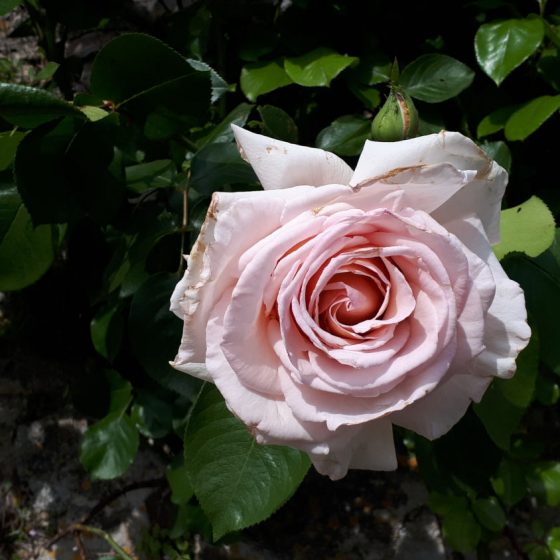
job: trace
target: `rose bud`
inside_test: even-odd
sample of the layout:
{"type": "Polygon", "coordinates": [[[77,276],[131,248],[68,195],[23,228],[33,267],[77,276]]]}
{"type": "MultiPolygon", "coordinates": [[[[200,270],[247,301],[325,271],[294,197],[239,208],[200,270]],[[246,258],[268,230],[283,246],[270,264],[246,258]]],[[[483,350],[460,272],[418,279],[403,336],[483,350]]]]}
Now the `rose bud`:
{"type": "Polygon", "coordinates": [[[385,102],[373,120],[372,125],[372,136],[374,140],[390,142],[408,139],[416,136],[418,129],[419,122],[418,113],[410,96],[397,85],[391,85],[390,93],[385,102]]]}

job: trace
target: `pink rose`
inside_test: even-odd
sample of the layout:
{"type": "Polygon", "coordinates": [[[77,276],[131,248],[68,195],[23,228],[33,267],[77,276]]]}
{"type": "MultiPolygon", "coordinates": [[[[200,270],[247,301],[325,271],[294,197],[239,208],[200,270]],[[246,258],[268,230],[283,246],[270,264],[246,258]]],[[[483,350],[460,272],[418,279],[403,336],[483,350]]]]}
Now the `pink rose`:
{"type": "Polygon", "coordinates": [[[231,411],[246,424],[259,442],[288,445],[307,451],[317,470],[337,480],[351,468],[386,470],[397,468],[391,424],[402,426],[431,439],[442,436],[462,417],[471,401],[479,401],[493,378],[513,376],[517,354],[527,345],[530,336],[522,289],[506,276],[489,245],[498,241],[500,206],[508,174],[470,140],[458,133],[446,132],[395,143],[366,142],[355,171],[332,153],[278,141],[234,127],[242,156],[252,165],[265,190],[261,192],[215,193],[204,225],[188,259],[188,270],[172,295],[172,309],[184,322],[182,342],[173,367],[216,384],[231,411]]]}

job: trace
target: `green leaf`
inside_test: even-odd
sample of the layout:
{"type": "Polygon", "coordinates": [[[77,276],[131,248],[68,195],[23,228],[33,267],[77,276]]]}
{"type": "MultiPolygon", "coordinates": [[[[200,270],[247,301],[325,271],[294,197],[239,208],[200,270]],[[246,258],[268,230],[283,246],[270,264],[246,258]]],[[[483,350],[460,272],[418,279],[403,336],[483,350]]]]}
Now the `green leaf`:
{"type": "Polygon", "coordinates": [[[21,198],[11,180],[11,176],[6,173],[3,177],[0,173],[0,242],[2,241],[12,224],[21,205],[21,198]]]}
{"type": "Polygon", "coordinates": [[[168,465],[166,469],[166,477],[171,489],[171,501],[175,504],[180,505],[185,504],[190,500],[194,493],[189,478],[188,468],[184,464],[182,460],[178,465],[168,465]]]}
{"type": "Polygon", "coordinates": [[[132,300],[128,324],[130,341],[132,353],[139,362],[147,374],[163,386],[180,394],[191,396],[197,384],[197,380],[175,370],[168,364],[175,356],[180,345],[182,327],[181,322],[169,311],[169,299],[178,280],[177,276],[160,273],[148,278],[135,293],[132,300]]]}
{"type": "Polygon", "coordinates": [[[217,144],[208,144],[194,156],[191,166],[191,175],[190,186],[202,194],[210,194],[216,190],[223,190],[226,184],[253,184],[257,183],[257,177],[251,167],[241,157],[235,143],[226,144],[219,143],[217,144]]]}
{"type": "Polygon", "coordinates": [[[524,291],[527,308],[535,323],[539,335],[541,360],[557,373],[560,373],[560,345],[558,345],[558,325],[557,318],[560,314],[560,301],[558,297],[560,290],[560,267],[554,256],[554,250],[558,243],[558,231],[557,237],[551,248],[537,258],[530,258],[518,253],[511,254],[504,258],[501,262],[509,277],[519,282],[524,291]]]}
{"type": "Polygon", "coordinates": [[[477,128],[477,137],[481,138],[498,132],[504,128],[510,116],[518,109],[519,105],[512,105],[510,106],[502,107],[491,113],[481,120],[477,128]]]}
{"type": "Polygon", "coordinates": [[[491,496],[492,497],[477,499],[473,504],[473,510],[478,520],[482,526],[494,532],[499,532],[505,527],[507,520],[505,513],[495,497],[491,496]]]}
{"type": "Polygon", "coordinates": [[[375,52],[372,54],[368,54],[360,58],[358,64],[349,71],[351,77],[362,84],[372,86],[378,84],[387,82],[391,80],[391,73],[393,66],[393,61],[387,56],[379,52],[375,52]]]}
{"type": "Polygon", "coordinates": [[[137,452],[139,441],[138,433],[131,420],[128,416],[119,414],[111,414],[89,427],[83,437],[81,444],[80,461],[84,467],[94,479],[112,479],[124,474],[133,461],[137,452]]]}
{"type": "Polygon", "coordinates": [[[25,133],[13,131],[11,132],[0,132],[0,172],[8,168],[14,160],[17,148],[21,140],[25,137],[25,133]]]}
{"type": "Polygon", "coordinates": [[[560,560],[560,527],[553,527],[549,532],[546,539],[546,543],[552,555],[553,560],[560,560]]]}
{"type": "Polygon", "coordinates": [[[262,133],[267,136],[288,142],[293,143],[298,143],[298,128],[291,116],[281,109],[271,105],[264,105],[257,108],[263,122],[263,128],[262,133]]]}
{"type": "Polygon", "coordinates": [[[364,105],[368,110],[372,110],[376,108],[380,104],[381,100],[381,96],[378,90],[368,85],[364,85],[349,80],[348,84],[349,88],[352,92],[364,105]]]}
{"type": "Polygon", "coordinates": [[[524,547],[524,551],[528,554],[528,560],[557,560],[559,559],[554,558],[549,550],[546,546],[540,544],[534,543],[530,543],[524,547]]]}
{"type": "Polygon", "coordinates": [[[118,115],[113,115],[99,121],[81,123],[67,117],[58,123],[45,125],[30,132],[20,143],[15,160],[15,176],[19,192],[32,217],[34,224],[71,222],[88,216],[98,222],[105,223],[114,217],[120,205],[124,200],[124,189],[117,167],[111,167],[115,157],[114,142],[118,127],[118,115]]]}
{"type": "Polygon", "coordinates": [[[100,309],[91,320],[90,325],[90,333],[93,345],[95,349],[98,353],[109,361],[113,361],[117,354],[121,345],[123,335],[124,323],[124,310],[122,304],[111,304],[100,309]]]}
{"type": "Polygon", "coordinates": [[[232,123],[242,128],[246,123],[248,118],[253,108],[253,105],[245,103],[241,103],[226,116],[218,125],[214,126],[208,134],[197,140],[197,144],[199,148],[202,148],[208,144],[215,143],[228,143],[234,140],[233,131],[231,127],[232,123]]]}
{"type": "Polygon", "coordinates": [[[475,36],[475,50],[477,61],[486,74],[498,85],[516,68],[535,52],[540,45],[544,37],[544,27],[541,18],[527,18],[523,19],[511,19],[503,21],[483,24],[478,30],[475,36]]]}
{"type": "Polygon", "coordinates": [[[108,414],[116,414],[123,415],[126,411],[132,399],[132,385],[117,372],[114,370],[106,370],[105,375],[109,383],[110,393],[110,401],[108,414]]]}
{"type": "Polygon", "coordinates": [[[215,387],[206,384],[195,405],[185,435],[185,461],[195,493],[204,511],[212,523],[214,539],[218,539],[226,533],[242,529],[265,519],[280,507],[296,490],[309,468],[309,460],[305,454],[291,448],[258,445],[245,426],[229,412],[221,396],[215,387]]]}
{"type": "Polygon", "coordinates": [[[508,140],[524,140],[534,132],[556,112],[560,109],[560,95],[554,96],[542,96],[532,100],[522,106],[513,113],[508,120],[505,126],[505,135],[508,140]]]}
{"type": "Polygon", "coordinates": [[[35,77],[36,80],[50,80],[53,76],[57,70],[59,68],[60,64],[56,62],[50,61],[44,66],[39,70],[35,77]]]}
{"type": "Polygon", "coordinates": [[[454,511],[468,508],[468,503],[466,498],[462,496],[458,496],[450,494],[443,494],[439,492],[431,492],[428,501],[428,505],[433,512],[441,516],[445,516],[454,511]]]}
{"type": "Polygon", "coordinates": [[[163,42],[151,36],[137,33],[123,34],[110,42],[99,52],[94,61],[91,74],[91,91],[96,97],[114,102],[118,109],[124,108],[128,112],[143,118],[154,112],[166,115],[171,119],[175,119],[177,128],[186,128],[204,122],[209,107],[211,92],[211,81],[216,79],[210,68],[201,71],[197,69],[177,52],[163,42]]]}
{"type": "MultiPolygon", "coordinates": [[[[8,291],[19,290],[35,282],[50,268],[55,256],[55,240],[52,226],[40,226],[35,228],[25,207],[21,204],[0,243],[0,291],[8,291]]],[[[5,197],[0,195],[0,201],[4,201],[5,197]]],[[[5,211],[4,207],[0,212],[0,217],[5,211]]]]}
{"type": "Polygon", "coordinates": [[[556,462],[543,462],[531,466],[527,478],[529,485],[531,489],[539,499],[543,501],[546,505],[554,507],[560,505],[560,463],[556,462]]]}
{"type": "Polygon", "coordinates": [[[178,173],[175,164],[168,158],[163,160],[157,160],[145,163],[129,166],[125,170],[127,187],[138,193],[141,193],[152,189],[172,187],[176,186],[178,173]]]}
{"type": "Polygon", "coordinates": [[[500,165],[509,173],[511,169],[512,159],[511,152],[507,144],[502,141],[494,141],[496,142],[483,141],[480,145],[490,158],[495,160],[500,165]]]}
{"type": "Polygon", "coordinates": [[[533,196],[521,205],[501,211],[500,232],[501,242],[493,247],[493,251],[500,260],[507,254],[514,251],[524,253],[532,257],[536,257],[548,249],[554,241],[555,235],[555,228],[554,217],[546,205],[537,196],[533,196]]]}
{"type": "Polygon", "coordinates": [[[552,49],[547,49],[543,51],[538,64],[538,71],[543,78],[557,91],[560,91],[560,56],[557,48],[552,49]]]}
{"type": "Polygon", "coordinates": [[[345,69],[359,60],[358,58],[340,54],[328,48],[318,48],[301,56],[284,59],[284,68],[291,80],[300,85],[308,87],[324,86],[328,86],[335,77],[345,69]]]}
{"type": "Polygon", "coordinates": [[[537,378],[535,393],[536,398],[538,402],[546,406],[552,406],[556,404],[560,398],[560,386],[556,382],[549,378],[542,375],[537,378]]]}
{"type": "Polygon", "coordinates": [[[316,142],[316,147],[344,156],[354,156],[360,154],[364,146],[366,140],[370,138],[371,124],[371,120],[359,116],[349,115],[345,115],[335,120],[327,127],[322,130],[317,137],[316,142]]]}
{"type": "Polygon", "coordinates": [[[44,90],[22,85],[0,83],[0,117],[13,124],[27,128],[32,128],[64,116],[73,116],[80,119],[85,119],[84,115],[76,108],[67,102],[44,90]]]}
{"type": "Polygon", "coordinates": [[[7,14],[21,4],[23,0],[0,0],[0,16],[3,16],[7,14]]]}
{"type": "Polygon", "coordinates": [[[102,119],[106,117],[111,113],[99,107],[85,105],[87,106],[80,106],[79,108],[86,116],[90,121],[95,122],[102,119]]]}
{"type": "Polygon", "coordinates": [[[210,66],[206,63],[202,61],[194,59],[186,59],[192,67],[200,72],[208,72],[210,77],[211,85],[211,103],[215,102],[222,97],[225,93],[229,91],[229,86],[225,80],[210,66]]]}
{"type": "Polygon", "coordinates": [[[521,466],[507,459],[503,459],[499,467],[495,477],[491,478],[492,486],[497,495],[507,507],[511,507],[521,500],[526,494],[527,490],[524,470],[521,466]]]}
{"type": "Polygon", "coordinates": [[[530,343],[518,356],[516,374],[510,379],[495,379],[480,402],[474,405],[475,412],[480,419],[491,438],[501,449],[509,450],[511,435],[516,431],[523,416],[534,395],[536,379],[538,375],[539,349],[537,336],[533,333],[530,343]]]}
{"type": "Polygon", "coordinates": [[[248,64],[242,68],[240,78],[240,85],[241,89],[245,95],[250,101],[254,102],[259,96],[290,84],[294,82],[285,71],[281,60],[274,60],[269,62],[263,62],[248,64]]]}
{"type": "Polygon", "coordinates": [[[463,553],[469,552],[475,549],[482,535],[482,531],[480,526],[471,511],[467,509],[455,509],[443,517],[442,530],[444,538],[448,541],[452,548],[463,553]]]}
{"type": "Polygon", "coordinates": [[[135,401],[132,407],[131,416],[132,420],[140,432],[147,437],[156,438],[160,438],[165,436],[172,431],[173,409],[168,402],[158,397],[153,391],[137,390],[135,401]]]}
{"type": "Polygon", "coordinates": [[[475,76],[474,72],[467,66],[461,62],[449,56],[441,54],[424,54],[405,67],[400,77],[399,83],[411,97],[430,103],[438,103],[454,97],[470,86],[475,76]]]}

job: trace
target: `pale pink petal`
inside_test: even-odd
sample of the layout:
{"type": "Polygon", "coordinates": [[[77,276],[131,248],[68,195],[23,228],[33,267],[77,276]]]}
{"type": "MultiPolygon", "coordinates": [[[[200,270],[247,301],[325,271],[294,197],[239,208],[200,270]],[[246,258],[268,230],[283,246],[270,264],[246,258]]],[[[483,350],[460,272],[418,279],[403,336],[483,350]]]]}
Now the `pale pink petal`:
{"type": "Polygon", "coordinates": [[[239,274],[239,258],[248,250],[283,224],[283,215],[287,202],[294,199],[303,200],[311,209],[316,204],[323,204],[350,188],[339,186],[318,188],[302,186],[291,189],[262,192],[214,193],[207,215],[199,236],[187,258],[187,271],[172,296],[172,309],[184,322],[182,342],[173,366],[182,369],[192,362],[203,363],[206,344],[206,326],[210,312],[227,288],[235,283],[239,274]]]}
{"type": "Polygon", "coordinates": [[[450,223],[448,228],[471,250],[487,263],[493,276],[496,288],[494,297],[486,315],[484,338],[485,349],[469,363],[469,370],[478,375],[483,375],[503,377],[511,377],[515,371],[515,360],[520,351],[526,347],[530,339],[531,332],[527,322],[527,315],[523,291],[515,281],[509,279],[488,244],[482,224],[478,219],[472,217],[464,220],[450,223]]]}
{"type": "Polygon", "coordinates": [[[310,454],[310,458],[318,472],[328,476],[333,480],[342,479],[347,473],[348,469],[362,469],[384,471],[389,471],[397,469],[397,463],[391,423],[383,419],[372,421],[359,426],[342,426],[335,431],[329,442],[330,451],[327,455],[310,454]]]}
{"type": "Polygon", "coordinates": [[[301,185],[320,186],[330,184],[336,184],[347,185],[352,175],[352,169],[341,159],[335,155],[317,148],[304,147],[274,139],[247,131],[233,124],[232,126],[242,157],[251,164],[265,190],[281,189],[301,185]]]}
{"type": "Polygon", "coordinates": [[[432,213],[437,220],[443,223],[475,213],[482,222],[492,244],[499,241],[499,214],[501,201],[507,181],[507,173],[487,156],[487,154],[469,139],[458,133],[443,131],[439,133],[404,141],[388,143],[367,141],[350,184],[357,185],[373,178],[388,175],[400,183],[403,168],[426,166],[426,170],[437,164],[449,164],[459,171],[471,171],[470,180],[451,192],[443,175],[429,192],[415,192],[405,188],[409,206],[432,213]]]}
{"type": "Polygon", "coordinates": [[[458,373],[460,374],[450,374],[430,393],[403,409],[388,416],[389,420],[395,424],[411,430],[431,440],[435,439],[446,433],[462,418],[471,402],[478,402],[493,378],[458,373]]]}
{"type": "Polygon", "coordinates": [[[486,153],[477,146],[473,141],[459,133],[455,132],[441,131],[440,133],[417,137],[412,139],[395,142],[383,142],[367,141],[362,152],[350,184],[356,185],[372,177],[381,176],[399,169],[414,166],[447,163],[460,170],[472,170],[485,174],[490,170],[491,162],[486,153]]]}
{"type": "Polygon", "coordinates": [[[223,316],[226,311],[230,294],[226,293],[212,311],[207,328],[208,346],[206,356],[208,371],[231,411],[247,425],[259,443],[278,441],[288,442],[293,446],[310,452],[314,451],[325,452],[329,448],[323,444],[331,435],[322,422],[302,422],[296,418],[282,396],[276,398],[251,390],[242,384],[221,350],[221,342],[223,334],[223,316]]]}

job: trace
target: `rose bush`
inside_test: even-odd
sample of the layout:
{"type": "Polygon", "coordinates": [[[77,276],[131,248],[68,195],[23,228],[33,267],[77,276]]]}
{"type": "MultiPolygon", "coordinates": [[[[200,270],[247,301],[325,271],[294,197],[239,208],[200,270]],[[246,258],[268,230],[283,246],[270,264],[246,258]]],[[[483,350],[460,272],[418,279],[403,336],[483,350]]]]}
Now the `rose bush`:
{"type": "Polygon", "coordinates": [[[236,127],[235,134],[243,157],[252,165],[264,188],[263,192],[215,193],[199,237],[188,257],[188,269],[172,295],[172,309],[184,322],[182,342],[173,367],[216,384],[231,411],[248,425],[258,442],[289,445],[306,451],[318,471],[335,479],[344,476],[349,468],[388,470],[397,467],[391,425],[403,426],[433,440],[446,432],[462,417],[471,401],[478,401],[494,377],[510,377],[515,372],[515,359],[530,338],[522,289],[506,276],[490,246],[498,241],[500,206],[508,174],[470,140],[458,133],[447,132],[394,143],[366,142],[355,171],[334,154],[274,140],[236,127]]]}

